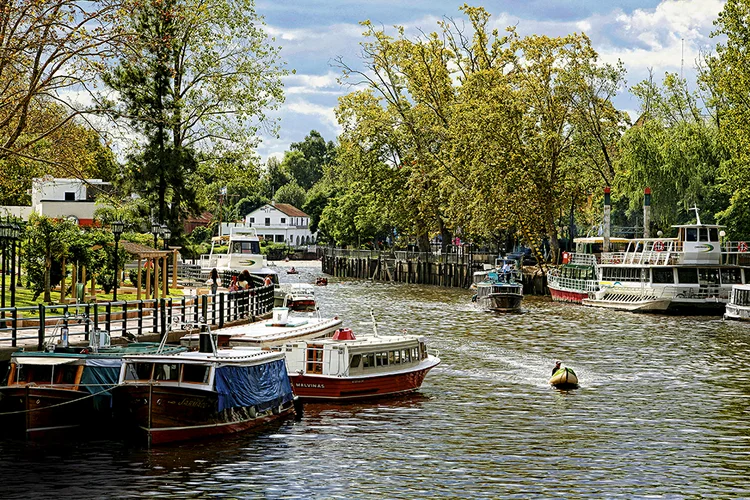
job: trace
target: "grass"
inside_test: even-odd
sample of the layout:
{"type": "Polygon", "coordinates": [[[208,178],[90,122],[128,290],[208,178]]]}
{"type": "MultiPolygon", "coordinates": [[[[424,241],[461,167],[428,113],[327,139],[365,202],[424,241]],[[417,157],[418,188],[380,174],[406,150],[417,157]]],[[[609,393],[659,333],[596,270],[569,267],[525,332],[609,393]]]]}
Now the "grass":
{"type": "MultiPolygon", "coordinates": [[[[43,293],[34,299],[34,292],[28,288],[16,286],[15,307],[36,307],[40,304],[44,304],[43,297],[43,293]]],[[[121,289],[118,289],[118,301],[133,301],[137,299],[137,293],[123,293],[121,289]]],[[[96,302],[107,302],[112,300],[112,293],[104,293],[98,290],[96,296],[96,302]]],[[[52,291],[51,295],[52,303],[47,305],[59,305],[60,294],[59,289],[52,291]]],[[[183,296],[183,291],[180,289],[170,289],[167,298],[179,298],[183,296]]],[[[6,280],[5,306],[10,308],[10,295],[9,284],[6,280]]],[[[86,302],[93,303],[91,296],[87,288],[86,302]]],[[[23,311],[23,315],[33,315],[37,313],[30,311],[23,311]]],[[[142,297],[145,297],[145,292],[142,292],[142,297]]],[[[71,297],[66,294],[66,299],[71,297]]],[[[71,302],[70,306],[75,305],[71,302]]],[[[160,299],[162,297],[160,292],[160,299]]]]}

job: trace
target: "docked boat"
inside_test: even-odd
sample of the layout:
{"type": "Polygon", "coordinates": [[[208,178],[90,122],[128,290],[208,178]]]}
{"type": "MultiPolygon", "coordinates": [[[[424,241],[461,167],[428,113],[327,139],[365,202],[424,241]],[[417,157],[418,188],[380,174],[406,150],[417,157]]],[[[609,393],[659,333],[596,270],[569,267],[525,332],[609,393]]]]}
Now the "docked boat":
{"type": "MultiPolygon", "coordinates": [[[[306,314],[302,315],[291,315],[289,309],[284,307],[273,307],[271,318],[257,322],[219,329],[215,333],[219,347],[240,347],[244,346],[261,347],[270,347],[279,346],[290,341],[316,338],[329,337],[341,326],[342,320],[338,317],[324,318],[319,315],[306,314]]],[[[198,332],[183,336],[180,340],[181,345],[188,347],[198,346],[199,338],[198,332]]]]}
{"type": "Polygon", "coordinates": [[[235,227],[231,226],[227,228],[229,234],[213,237],[210,252],[201,256],[200,262],[202,275],[207,277],[212,269],[216,269],[220,274],[226,272],[238,274],[246,270],[257,279],[259,285],[265,277],[270,276],[274,283],[278,282],[276,271],[267,267],[260,249],[260,239],[257,234],[255,228],[239,226],[235,227]],[[226,253],[222,252],[226,248],[226,253]]]}
{"type": "MultiPolygon", "coordinates": [[[[654,300],[652,309],[666,306],[667,311],[720,313],[724,311],[733,286],[746,283],[750,276],[750,253],[746,242],[720,241],[722,225],[702,224],[696,210],[696,224],[676,225],[677,237],[638,238],[630,240],[624,252],[605,252],[601,254],[599,286],[610,296],[609,305],[615,301],[625,304],[644,299],[654,300]]],[[[588,301],[587,305],[604,305],[595,297],[588,301]]]]}
{"type": "Polygon", "coordinates": [[[114,405],[118,416],[124,424],[144,435],[148,444],[153,445],[240,432],[292,415],[295,410],[301,412],[301,407],[295,404],[295,399],[285,366],[284,353],[256,348],[219,349],[209,329],[201,334],[200,349],[171,356],[158,355],[126,356],[119,375],[119,385],[114,394],[114,405]]]}
{"type": "Polygon", "coordinates": [[[549,383],[556,388],[565,390],[578,388],[578,378],[573,369],[566,367],[562,367],[555,372],[550,379],[549,383]]]}
{"type": "Polygon", "coordinates": [[[642,289],[640,293],[631,290],[623,293],[619,288],[611,289],[606,287],[598,291],[591,293],[589,297],[581,301],[582,305],[618,310],[634,312],[663,312],[667,311],[673,299],[656,296],[654,290],[648,289],[642,289]]]}
{"type": "MultiPolygon", "coordinates": [[[[550,269],[547,274],[547,285],[553,301],[561,302],[580,303],[591,294],[600,290],[598,264],[602,249],[603,237],[583,237],[574,239],[575,247],[575,252],[570,253],[564,252],[561,267],[550,269]]],[[[625,238],[610,238],[610,246],[616,251],[625,249],[629,240],[625,238]]]]}
{"type": "Polygon", "coordinates": [[[724,315],[724,319],[733,320],[750,321],[750,285],[734,285],[731,290],[730,299],[726,306],[724,315]]]}
{"type": "Polygon", "coordinates": [[[475,282],[476,293],[471,299],[482,309],[499,312],[509,312],[519,310],[523,299],[523,287],[521,281],[521,271],[517,261],[510,259],[497,259],[494,269],[486,271],[486,275],[475,273],[475,281],[478,276],[482,277],[481,281],[475,282]]]}
{"type": "Polygon", "coordinates": [[[158,343],[132,343],[126,346],[110,346],[108,333],[94,330],[91,334],[91,344],[87,347],[69,347],[66,340],[41,352],[22,351],[11,354],[7,385],[0,387],[0,430],[3,434],[37,440],[53,437],[72,437],[96,431],[108,432],[107,426],[112,423],[111,402],[112,397],[111,390],[118,385],[118,377],[124,356],[162,352],[164,356],[186,351],[186,348],[165,346],[158,343]]]}
{"type": "Polygon", "coordinates": [[[337,331],[332,338],[292,342],[284,346],[288,371],[295,393],[304,400],[349,400],[398,395],[416,391],[420,388],[427,373],[441,362],[437,355],[428,354],[425,337],[417,335],[379,335],[377,331],[355,337],[350,329],[345,328],[337,331]]]}
{"type": "Polygon", "coordinates": [[[306,283],[290,283],[292,284],[282,283],[274,291],[274,305],[286,307],[293,311],[314,311],[316,307],[315,291],[314,286],[306,283]]]}

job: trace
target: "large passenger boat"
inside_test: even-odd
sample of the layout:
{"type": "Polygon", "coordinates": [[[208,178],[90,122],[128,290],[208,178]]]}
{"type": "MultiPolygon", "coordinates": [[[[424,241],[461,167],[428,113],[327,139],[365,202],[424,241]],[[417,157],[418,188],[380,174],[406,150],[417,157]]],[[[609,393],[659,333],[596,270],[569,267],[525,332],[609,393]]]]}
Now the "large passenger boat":
{"type": "Polygon", "coordinates": [[[238,227],[228,226],[229,234],[213,237],[209,254],[201,255],[200,262],[202,275],[207,277],[211,270],[215,269],[220,273],[229,272],[237,275],[246,269],[251,275],[257,276],[259,285],[266,276],[271,276],[273,282],[278,282],[277,272],[267,267],[260,249],[260,239],[253,227],[238,227]],[[226,253],[219,251],[226,246],[226,253]]]}
{"type": "Polygon", "coordinates": [[[108,332],[93,331],[90,346],[78,347],[67,346],[67,340],[42,352],[21,351],[11,354],[7,385],[0,388],[0,433],[38,441],[50,437],[73,437],[99,431],[108,432],[112,422],[111,405],[111,390],[118,385],[118,378],[124,355],[138,355],[161,352],[167,355],[185,351],[185,348],[164,346],[157,343],[133,343],[126,346],[110,346],[108,332]]]}
{"type": "Polygon", "coordinates": [[[720,241],[723,237],[722,226],[711,224],[702,224],[696,210],[696,224],[672,226],[678,231],[675,238],[649,238],[631,239],[625,252],[606,252],[601,254],[599,290],[594,297],[584,300],[584,305],[615,307],[635,301],[644,301],[652,307],[639,308],[635,310],[663,310],[689,312],[723,312],[733,286],[745,283],[750,279],[750,255],[747,242],[720,241]]]}
{"type": "Polygon", "coordinates": [[[115,390],[114,404],[119,419],[144,434],[149,445],[220,435],[244,431],[292,414],[295,409],[295,399],[287,373],[282,352],[252,348],[218,349],[209,328],[207,332],[201,333],[200,350],[170,356],[158,355],[126,356],[119,375],[119,387],[115,390]]]}

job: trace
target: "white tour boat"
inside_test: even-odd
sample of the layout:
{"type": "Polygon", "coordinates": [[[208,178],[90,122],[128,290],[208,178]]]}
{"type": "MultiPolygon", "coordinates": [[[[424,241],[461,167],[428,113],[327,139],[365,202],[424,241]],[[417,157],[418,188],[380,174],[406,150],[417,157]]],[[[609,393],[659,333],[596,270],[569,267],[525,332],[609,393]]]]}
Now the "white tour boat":
{"type": "Polygon", "coordinates": [[[722,226],[711,224],[702,224],[698,215],[698,208],[696,212],[696,223],[675,226],[678,235],[674,238],[632,238],[624,252],[604,252],[601,256],[599,284],[601,290],[582,302],[587,305],[642,311],[655,311],[662,310],[692,312],[724,310],[733,286],[746,283],[750,276],[750,253],[746,242],[720,241],[723,236],[722,226]],[[638,303],[638,307],[630,308],[629,303],[638,303]]]}
{"type": "Polygon", "coordinates": [[[259,277],[259,284],[266,276],[271,275],[274,282],[278,281],[277,272],[266,267],[265,258],[261,253],[260,246],[260,240],[254,227],[239,227],[228,226],[229,234],[213,237],[210,253],[202,255],[200,261],[202,275],[208,276],[212,269],[216,269],[219,273],[228,272],[238,274],[245,270],[251,274],[259,277]],[[227,246],[227,253],[217,253],[218,248],[227,246]]]}

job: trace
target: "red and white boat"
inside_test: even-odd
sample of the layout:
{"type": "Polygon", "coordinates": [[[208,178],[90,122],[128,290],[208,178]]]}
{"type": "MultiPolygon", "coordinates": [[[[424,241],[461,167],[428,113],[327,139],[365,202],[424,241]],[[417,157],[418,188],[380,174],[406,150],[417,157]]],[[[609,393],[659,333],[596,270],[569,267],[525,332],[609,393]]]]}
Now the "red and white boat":
{"type": "Polygon", "coordinates": [[[402,394],[412,392],[419,389],[428,371],[439,364],[440,360],[436,355],[428,354],[424,337],[417,335],[382,336],[377,333],[355,337],[349,328],[339,329],[330,339],[300,341],[288,344],[284,347],[288,372],[296,395],[304,400],[350,400],[402,394]]]}
{"type": "MultiPolygon", "coordinates": [[[[221,329],[214,332],[219,347],[273,347],[297,340],[329,337],[342,325],[342,320],[336,316],[332,318],[325,318],[310,315],[302,316],[289,316],[289,309],[285,307],[273,307],[271,319],[221,329]]],[[[192,333],[184,336],[180,339],[181,345],[187,347],[198,347],[199,333],[192,333]]]]}

